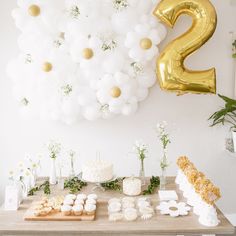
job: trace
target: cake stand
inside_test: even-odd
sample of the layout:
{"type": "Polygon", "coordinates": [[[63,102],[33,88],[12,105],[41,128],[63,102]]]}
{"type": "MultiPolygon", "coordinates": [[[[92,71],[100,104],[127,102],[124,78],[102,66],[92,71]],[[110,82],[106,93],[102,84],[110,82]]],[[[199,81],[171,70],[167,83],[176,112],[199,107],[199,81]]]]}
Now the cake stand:
{"type": "Polygon", "coordinates": [[[102,185],[102,184],[110,182],[115,180],[116,178],[116,176],[113,176],[112,179],[106,181],[98,182],[91,182],[87,181],[82,178],[82,172],[80,172],[77,176],[79,180],[82,180],[80,181],[86,182],[90,184],[93,184],[94,186],[92,189],[93,193],[96,189],[98,189],[104,192],[105,190],[105,189],[102,185]]]}

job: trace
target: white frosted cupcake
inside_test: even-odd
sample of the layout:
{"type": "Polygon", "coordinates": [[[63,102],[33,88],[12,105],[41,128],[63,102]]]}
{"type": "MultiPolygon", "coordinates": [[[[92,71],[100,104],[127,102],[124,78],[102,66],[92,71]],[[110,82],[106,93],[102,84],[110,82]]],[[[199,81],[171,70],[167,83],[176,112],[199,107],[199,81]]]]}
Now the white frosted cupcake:
{"type": "Polygon", "coordinates": [[[150,202],[150,199],[146,197],[141,197],[137,199],[137,202],[140,202],[145,201],[150,202]]]}
{"type": "Polygon", "coordinates": [[[132,202],[126,201],[128,202],[123,202],[122,207],[124,208],[122,209],[130,208],[134,208],[135,206],[136,205],[132,202]]]}
{"type": "Polygon", "coordinates": [[[86,204],[89,204],[96,205],[96,200],[95,200],[91,198],[86,200],[86,204]]]}
{"type": "Polygon", "coordinates": [[[78,194],[76,198],[79,199],[85,200],[87,198],[86,194],[78,194]]]}
{"type": "Polygon", "coordinates": [[[112,213],[110,214],[109,215],[109,221],[119,221],[123,219],[123,214],[121,213],[112,213]]]}
{"type": "Polygon", "coordinates": [[[84,200],[82,199],[76,199],[74,203],[74,205],[84,205],[84,200]]]}
{"type": "Polygon", "coordinates": [[[92,199],[97,200],[97,198],[98,198],[96,194],[90,194],[87,196],[88,199],[92,199]]]}
{"type": "Polygon", "coordinates": [[[148,206],[146,207],[141,207],[139,208],[139,212],[142,214],[154,214],[154,211],[152,207],[148,206]]]}
{"type": "Polygon", "coordinates": [[[65,198],[63,202],[64,205],[68,205],[72,206],[74,204],[74,200],[70,198],[65,198]]]}
{"type": "Polygon", "coordinates": [[[74,205],[72,208],[72,212],[73,210],[74,215],[78,216],[82,215],[83,211],[83,205],[79,204],[80,205],[74,205]]]}
{"type": "Polygon", "coordinates": [[[72,207],[69,205],[62,205],[61,208],[61,212],[64,214],[62,215],[69,216],[71,213],[72,207]]]}
{"type": "Polygon", "coordinates": [[[76,195],[74,194],[67,194],[65,197],[65,199],[70,199],[75,200],[76,199],[76,195]]]}
{"type": "Polygon", "coordinates": [[[122,198],[122,203],[127,203],[128,202],[135,203],[135,198],[131,197],[126,197],[122,198]]]}
{"type": "Polygon", "coordinates": [[[133,221],[137,219],[138,215],[137,210],[133,208],[128,208],[124,210],[124,218],[128,221],[133,221]]]}
{"type": "Polygon", "coordinates": [[[110,204],[114,202],[116,202],[120,203],[122,201],[118,198],[111,198],[108,202],[108,204],[110,204]]]}
{"type": "Polygon", "coordinates": [[[121,203],[117,202],[113,202],[109,204],[108,207],[108,212],[110,213],[114,213],[122,211],[121,210],[121,203]]]}
{"type": "Polygon", "coordinates": [[[139,201],[137,204],[137,205],[139,208],[148,207],[150,206],[150,203],[146,201],[139,201]]]}
{"type": "Polygon", "coordinates": [[[96,210],[96,205],[90,204],[86,204],[84,207],[84,209],[87,215],[94,215],[96,210]]]}

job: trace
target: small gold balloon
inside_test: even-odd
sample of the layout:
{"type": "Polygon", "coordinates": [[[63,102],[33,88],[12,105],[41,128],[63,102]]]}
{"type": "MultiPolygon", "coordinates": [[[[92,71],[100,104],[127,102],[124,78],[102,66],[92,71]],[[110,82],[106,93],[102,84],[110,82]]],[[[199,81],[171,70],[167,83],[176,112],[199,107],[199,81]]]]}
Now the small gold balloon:
{"type": "Polygon", "coordinates": [[[144,38],[140,40],[140,47],[145,50],[147,50],[151,48],[152,46],[152,40],[148,38],[144,38]]]}
{"type": "Polygon", "coordinates": [[[28,9],[29,14],[34,17],[38,16],[39,14],[40,16],[40,7],[36,5],[31,5],[28,9]]]}
{"type": "Polygon", "coordinates": [[[51,63],[47,62],[46,61],[43,65],[43,69],[42,67],[43,71],[48,72],[50,72],[51,71],[53,67],[51,63]]]}
{"type": "Polygon", "coordinates": [[[118,87],[116,86],[112,88],[111,91],[111,95],[113,98],[117,98],[120,97],[121,93],[121,89],[118,87]]]}
{"type": "Polygon", "coordinates": [[[93,50],[90,48],[85,48],[84,50],[83,48],[82,55],[83,57],[88,60],[92,58],[94,54],[93,55],[93,50]]]}

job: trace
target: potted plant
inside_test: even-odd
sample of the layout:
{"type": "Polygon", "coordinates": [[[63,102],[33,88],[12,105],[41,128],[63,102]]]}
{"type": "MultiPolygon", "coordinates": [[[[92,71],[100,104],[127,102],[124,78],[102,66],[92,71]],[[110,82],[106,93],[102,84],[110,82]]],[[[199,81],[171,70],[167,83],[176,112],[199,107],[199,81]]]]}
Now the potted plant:
{"type": "Polygon", "coordinates": [[[236,150],[236,100],[230,98],[219,94],[218,96],[222,99],[223,99],[225,103],[224,107],[214,113],[210,116],[209,120],[212,120],[211,128],[212,127],[216,125],[221,124],[223,125],[228,124],[230,125],[230,129],[232,133],[233,140],[234,146],[234,150],[236,150]]]}

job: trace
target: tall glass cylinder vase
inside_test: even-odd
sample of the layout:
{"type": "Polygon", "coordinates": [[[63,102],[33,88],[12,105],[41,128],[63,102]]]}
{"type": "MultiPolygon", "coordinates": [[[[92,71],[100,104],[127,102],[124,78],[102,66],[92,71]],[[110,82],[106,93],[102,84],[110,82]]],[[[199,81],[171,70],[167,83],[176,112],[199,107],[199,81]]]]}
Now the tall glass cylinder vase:
{"type": "Polygon", "coordinates": [[[160,188],[161,190],[165,190],[166,186],[166,172],[168,165],[167,157],[166,152],[166,150],[164,150],[163,158],[161,159],[160,166],[161,170],[160,181],[160,188]]]}
{"type": "Polygon", "coordinates": [[[71,178],[75,177],[74,163],[74,159],[75,158],[71,157],[70,162],[70,168],[69,177],[71,178]]]}
{"type": "Polygon", "coordinates": [[[161,168],[160,183],[160,190],[165,190],[166,188],[166,168],[161,168]]]}
{"type": "Polygon", "coordinates": [[[145,177],[144,161],[145,160],[141,160],[140,170],[139,173],[139,177],[141,181],[142,185],[142,186],[146,184],[145,177]]]}
{"type": "Polygon", "coordinates": [[[62,176],[62,168],[60,165],[59,170],[58,184],[58,188],[61,190],[65,189],[64,188],[64,178],[62,176]]]}
{"type": "Polygon", "coordinates": [[[51,167],[49,179],[50,184],[53,185],[57,184],[56,171],[56,167],[55,160],[57,159],[53,158],[49,158],[51,159],[51,167]]]}

